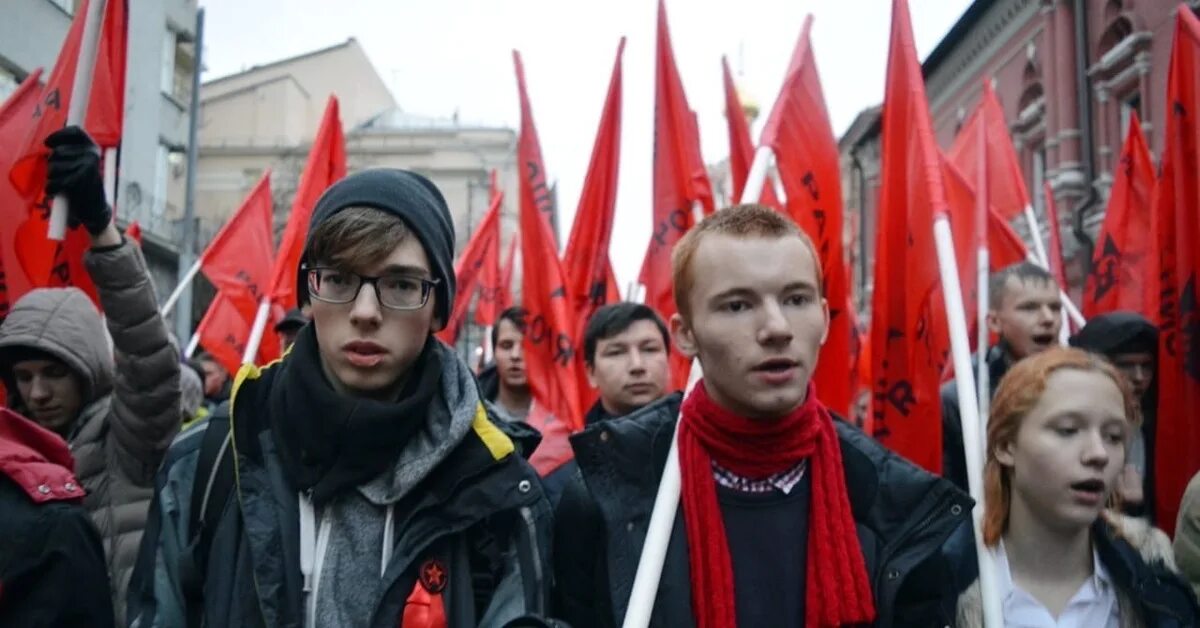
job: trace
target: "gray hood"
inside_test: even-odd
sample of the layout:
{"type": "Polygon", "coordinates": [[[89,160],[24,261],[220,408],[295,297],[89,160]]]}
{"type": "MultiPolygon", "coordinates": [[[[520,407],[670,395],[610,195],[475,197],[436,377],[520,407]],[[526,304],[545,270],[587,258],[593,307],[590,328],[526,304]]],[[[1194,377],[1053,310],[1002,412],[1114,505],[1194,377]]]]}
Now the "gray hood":
{"type": "Polygon", "coordinates": [[[99,311],[82,290],[71,288],[37,288],[19,299],[0,327],[0,360],[6,379],[11,365],[9,356],[14,348],[33,348],[47,353],[66,363],[83,380],[85,405],[111,394],[113,387],[113,360],[107,341],[107,332],[99,311]]]}

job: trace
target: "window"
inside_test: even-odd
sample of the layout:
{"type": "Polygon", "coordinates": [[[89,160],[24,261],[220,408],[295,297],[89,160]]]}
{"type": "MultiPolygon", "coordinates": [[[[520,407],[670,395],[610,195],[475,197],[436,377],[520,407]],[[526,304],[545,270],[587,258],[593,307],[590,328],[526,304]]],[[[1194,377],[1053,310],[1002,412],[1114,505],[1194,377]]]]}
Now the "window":
{"type": "Polygon", "coordinates": [[[194,67],[194,44],[187,40],[185,36],[168,29],[164,36],[160,72],[160,91],[186,106],[190,102],[194,67]]]}

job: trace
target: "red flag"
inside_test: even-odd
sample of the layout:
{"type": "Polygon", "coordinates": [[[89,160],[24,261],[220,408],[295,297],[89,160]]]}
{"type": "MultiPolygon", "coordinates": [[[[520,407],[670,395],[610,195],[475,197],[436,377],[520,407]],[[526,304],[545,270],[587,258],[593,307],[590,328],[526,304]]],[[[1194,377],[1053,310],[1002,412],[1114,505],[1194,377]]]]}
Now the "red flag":
{"type": "Polygon", "coordinates": [[[823,282],[830,313],[830,325],[828,335],[819,355],[814,381],[820,398],[829,408],[848,416],[853,392],[849,375],[851,371],[853,333],[842,237],[843,213],[838,149],[831,127],[811,46],[810,35],[812,20],[810,15],[805,21],[780,95],[763,130],[761,142],[773,149],[777,157],[778,171],[787,195],[787,212],[814,241],[823,271],[823,282]]]}
{"type": "Polygon", "coordinates": [[[285,310],[295,308],[297,304],[296,285],[296,273],[303,251],[313,208],[323,192],[336,181],[346,176],[346,163],[345,142],[339,115],[339,105],[336,96],[330,95],[321,123],[309,154],[308,160],[300,179],[271,274],[270,287],[270,297],[275,304],[285,310]]]}
{"type": "MultiPolygon", "coordinates": [[[[606,303],[618,301],[620,297],[609,258],[609,246],[612,232],[614,211],[617,197],[620,148],[622,85],[621,63],[625,42],[623,36],[619,44],[615,62],[590,161],[563,262],[570,294],[574,297],[574,316],[579,326],[576,338],[581,338],[585,326],[593,313],[606,303]]],[[[580,392],[590,391],[585,382],[580,392]]]]}
{"type": "Polygon", "coordinates": [[[987,221],[984,229],[978,229],[977,186],[972,186],[957,166],[947,159],[942,158],[942,172],[946,199],[949,207],[952,230],[955,235],[955,250],[966,317],[973,347],[977,322],[977,281],[978,249],[977,238],[986,232],[988,252],[989,270],[994,272],[1026,259],[1028,254],[1024,243],[1008,222],[991,206],[986,212],[987,221]]]}
{"type": "Polygon", "coordinates": [[[1155,177],[1151,155],[1135,111],[1130,117],[1129,128],[1114,175],[1114,182],[1085,287],[1082,306],[1084,316],[1089,319],[1103,313],[1118,310],[1136,311],[1153,319],[1154,314],[1146,289],[1147,278],[1153,277],[1153,244],[1151,240],[1151,206],[1155,177]]]}
{"type": "MultiPolygon", "coordinates": [[[[663,0],[659,0],[657,26],[653,220],[653,228],[639,279],[645,287],[645,303],[669,320],[676,312],[673,294],[670,255],[675,244],[700,217],[713,212],[712,192],[700,149],[698,129],[685,95],[672,50],[663,0]]],[[[671,362],[673,386],[681,390],[685,387],[690,370],[690,360],[673,350],[671,362]]]]}
{"type": "MultiPolygon", "coordinates": [[[[1060,232],[1060,225],[1056,206],[1051,187],[1048,182],[1044,184],[1044,189],[1049,237],[1047,254],[1049,258],[1049,269],[1060,287],[1067,287],[1065,267],[1060,232]]],[[[1041,237],[1038,233],[1033,237],[1041,237]]]]}
{"type": "Polygon", "coordinates": [[[125,236],[136,243],[140,247],[142,244],[142,231],[139,223],[136,220],[129,223],[125,231],[125,236]]]}
{"type": "MultiPolygon", "coordinates": [[[[523,68],[519,53],[514,50],[513,55],[520,97],[521,127],[518,145],[518,162],[521,168],[519,203],[519,222],[522,240],[523,305],[527,311],[528,327],[524,337],[525,357],[529,381],[534,397],[555,420],[566,422],[572,431],[583,427],[575,354],[577,344],[574,336],[578,327],[574,321],[571,296],[557,253],[549,216],[552,206],[539,143],[526,90],[523,68]]],[[[533,425],[545,434],[547,426],[533,425]]]]}
{"type": "MultiPolygon", "coordinates": [[[[235,303],[218,291],[196,331],[199,335],[201,347],[210,354],[230,373],[236,373],[242,364],[242,360],[250,334],[253,318],[248,319],[235,303]]],[[[259,347],[257,364],[263,364],[278,357],[280,353],[278,336],[268,330],[263,336],[259,347]]]]}
{"type": "Polygon", "coordinates": [[[270,183],[271,171],[267,170],[240,206],[208,245],[200,259],[202,271],[224,297],[237,308],[247,320],[253,321],[260,302],[265,295],[273,260],[273,204],[270,183]]]}
{"type": "Polygon", "coordinates": [[[1200,272],[1200,257],[1196,243],[1200,241],[1200,183],[1196,175],[1200,170],[1200,125],[1196,118],[1200,111],[1200,22],[1183,3],[1178,10],[1167,83],[1167,109],[1164,146],[1155,196],[1152,224],[1159,254],[1157,261],[1158,321],[1160,335],[1158,371],[1159,403],[1155,459],[1157,525],[1173,535],[1178,507],[1188,481],[1200,468],[1200,421],[1196,420],[1200,402],[1200,311],[1197,307],[1197,276],[1200,272]]]}
{"type": "MultiPolygon", "coordinates": [[[[39,105],[31,114],[32,122],[18,152],[18,157],[8,173],[13,185],[28,199],[34,200],[42,194],[46,179],[48,149],[43,145],[46,137],[65,126],[70,102],[87,11],[87,0],[83,0],[76,9],[75,16],[61,48],[54,68],[49,77],[39,105]]],[[[125,0],[109,0],[105,5],[84,127],[100,147],[114,147],[120,142],[124,109],[127,10],[125,0]]]]}
{"type": "MultiPolygon", "coordinates": [[[[497,218],[493,227],[494,235],[494,244],[485,257],[478,279],[479,287],[475,313],[475,322],[481,326],[488,326],[493,325],[502,310],[499,306],[499,296],[501,278],[500,263],[501,233],[501,221],[497,218]]],[[[497,181],[497,172],[493,170],[490,176],[490,193],[491,203],[496,209],[498,217],[503,200],[503,194],[499,188],[497,181]]]]}
{"type": "MultiPolygon", "coordinates": [[[[730,151],[729,162],[733,186],[733,203],[741,202],[746,181],[754,158],[755,148],[751,138],[749,126],[726,59],[722,56],[725,94],[725,112],[728,126],[730,151]]],[[[758,203],[778,209],[782,207],[775,195],[774,190],[768,181],[763,187],[758,203]]]]}
{"type": "MultiPolygon", "coordinates": [[[[4,280],[0,284],[0,321],[6,316],[12,305],[28,291],[35,286],[26,273],[17,254],[17,227],[27,218],[31,204],[22,197],[6,177],[0,177],[0,272],[4,280]]],[[[38,81],[41,74],[40,67],[30,74],[26,79],[0,106],[0,173],[7,172],[16,156],[13,149],[26,134],[30,117],[39,100],[41,87],[38,81]]],[[[45,232],[39,237],[45,240],[45,232]]]]}
{"type": "Polygon", "coordinates": [[[882,125],[882,167],[877,248],[872,314],[871,349],[873,393],[872,410],[874,434],[887,446],[932,472],[940,472],[942,453],[939,384],[949,348],[946,320],[932,229],[935,214],[948,212],[939,157],[933,135],[920,66],[918,62],[906,0],[893,0],[892,26],[882,125]]]}
{"type": "Polygon", "coordinates": [[[454,345],[462,326],[465,322],[471,298],[479,284],[480,277],[489,259],[498,258],[499,240],[499,222],[502,197],[497,193],[492,200],[492,204],[464,249],[455,267],[458,294],[445,328],[436,335],[448,345],[454,345]]]}
{"type": "Polygon", "coordinates": [[[987,163],[988,195],[989,204],[997,210],[1008,221],[1022,214],[1029,203],[1029,195],[1025,185],[1018,159],[1008,129],[1003,110],[991,86],[990,81],[984,80],[981,102],[960,131],[947,155],[961,173],[976,173],[981,152],[985,153],[987,163]],[[980,152],[979,141],[986,141],[986,149],[980,152]],[[978,129],[979,125],[985,126],[982,135],[978,129]]]}
{"type": "Polygon", "coordinates": [[[497,318],[501,312],[513,306],[512,285],[515,259],[520,239],[519,233],[515,233],[511,236],[505,262],[501,271],[501,276],[496,301],[497,318]]]}

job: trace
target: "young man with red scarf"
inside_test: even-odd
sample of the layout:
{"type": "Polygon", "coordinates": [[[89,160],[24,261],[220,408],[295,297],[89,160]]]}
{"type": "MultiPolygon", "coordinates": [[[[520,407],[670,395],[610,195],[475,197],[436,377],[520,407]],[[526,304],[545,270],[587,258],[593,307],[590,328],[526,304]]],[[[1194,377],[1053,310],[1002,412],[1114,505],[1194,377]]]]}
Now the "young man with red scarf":
{"type": "Polygon", "coordinates": [[[667,551],[651,624],[664,627],[803,626],[952,626],[957,585],[943,544],[959,526],[968,525],[971,499],[948,482],[919,470],[825,409],[810,380],[829,325],[830,312],[822,294],[821,269],[811,241],[788,218],[763,206],[745,205],[722,210],[705,219],[677,244],[672,258],[677,314],[671,322],[675,343],[686,355],[699,359],[705,376],[682,403],[670,397],[625,417],[597,424],[571,438],[580,472],[566,490],[557,512],[555,561],[558,615],[576,628],[619,625],[624,616],[671,438],[677,434],[682,478],[681,505],[667,551]]]}

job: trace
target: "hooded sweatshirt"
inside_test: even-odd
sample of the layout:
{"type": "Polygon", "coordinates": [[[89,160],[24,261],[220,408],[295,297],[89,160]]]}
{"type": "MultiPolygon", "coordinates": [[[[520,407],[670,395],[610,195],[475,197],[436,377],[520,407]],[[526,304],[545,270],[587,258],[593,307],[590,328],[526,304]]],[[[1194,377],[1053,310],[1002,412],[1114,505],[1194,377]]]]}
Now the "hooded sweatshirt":
{"type": "Polygon", "coordinates": [[[50,354],[68,366],[82,381],[84,406],[67,440],[75,460],[74,471],[87,493],[84,504],[103,540],[119,623],[123,625],[125,591],[134,564],[153,491],[155,472],[180,423],[178,349],[170,342],[140,250],[127,241],[118,246],[89,251],[84,260],[99,293],[114,350],[110,355],[104,321],[86,294],[75,288],[48,288],[33,290],[18,301],[0,328],[0,361],[10,398],[19,409],[19,395],[11,377],[11,358],[6,354],[14,349],[31,348],[50,354]]]}

